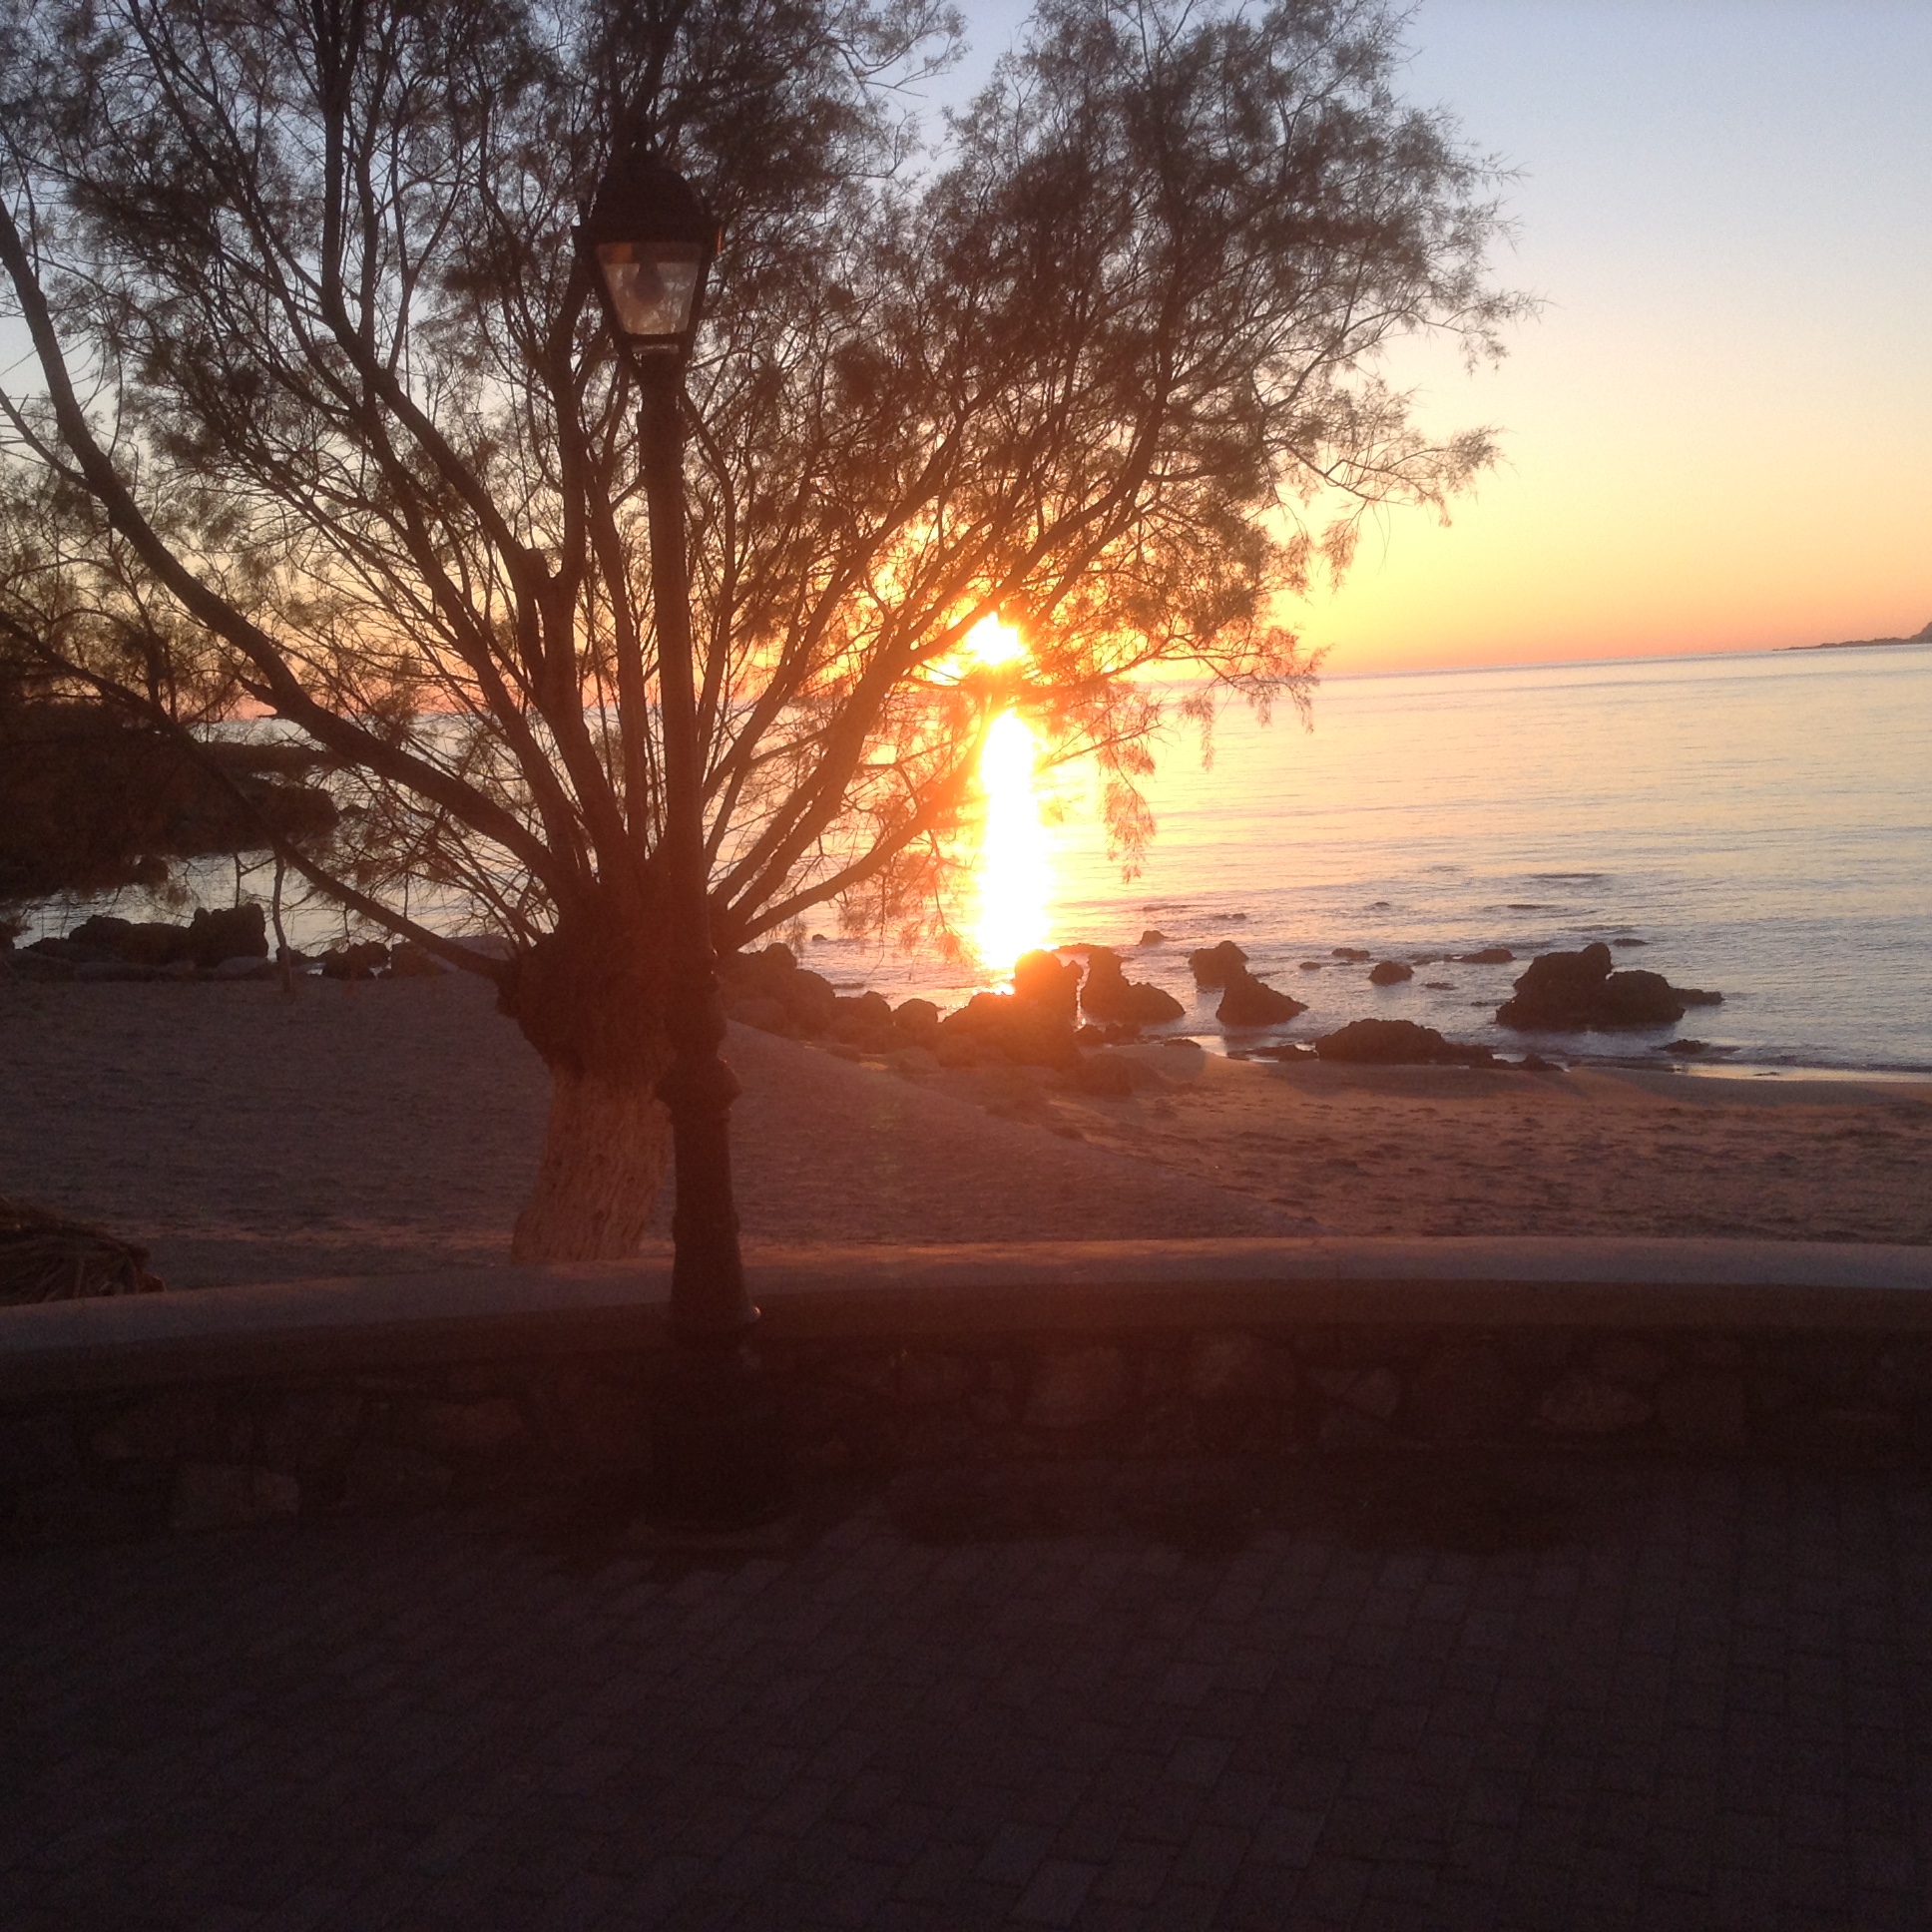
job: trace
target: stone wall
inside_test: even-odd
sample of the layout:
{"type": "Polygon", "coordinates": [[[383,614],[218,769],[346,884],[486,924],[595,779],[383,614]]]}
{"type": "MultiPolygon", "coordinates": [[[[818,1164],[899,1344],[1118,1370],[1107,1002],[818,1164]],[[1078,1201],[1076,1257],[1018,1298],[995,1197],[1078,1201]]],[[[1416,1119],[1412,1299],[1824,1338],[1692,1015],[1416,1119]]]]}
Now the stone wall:
{"type": "MultiPolygon", "coordinates": [[[[1068,1457],[1404,1455],[1451,1449],[1604,1455],[1661,1453],[1890,1464],[1932,1453],[1932,1339],[1906,1334],[1623,1329],[1312,1326],[990,1335],[773,1342],[765,1348],[799,1478],[884,1475],[909,1466],[1068,1457]]],[[[667,1363],[662,1349],[176,1384],[130,1392],[15,1396],[0,1411],[0,1538],[14,1546],[238,1527],[290,1516],[433,1507],[538,1487],[641,1479],[647,1474],[651,1389],[667,1363]]]]}

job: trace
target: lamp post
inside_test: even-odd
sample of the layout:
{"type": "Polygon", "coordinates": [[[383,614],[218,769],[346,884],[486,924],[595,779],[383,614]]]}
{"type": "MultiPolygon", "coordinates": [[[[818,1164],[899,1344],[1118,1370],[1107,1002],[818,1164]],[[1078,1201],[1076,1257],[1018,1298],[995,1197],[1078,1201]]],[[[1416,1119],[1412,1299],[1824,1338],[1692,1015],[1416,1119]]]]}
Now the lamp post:
{"type": "Polygon", "coordinates": [[[748,1341],[759,1316],[746,1295],[729,1171],[728,1111],[740,1085],[719,1052],[725,1030],[711,938],[700,744],[691,635],[682,420],[683,378],[719,237],[718,225],[683,178],[641,143],[612,162],[577,240],[640,392],[640,438],[649,517],[664,778],[663,836],[672,927],[668,1022],[674,1058],[657,1091],[672,1115],[675,1161],[671,1323],[677,1358],[653,1405],[653,1501],[659,1513],[675,1521],[716,1528],[770,1519],[788,1500],[775,1413],[748,1341]]]}

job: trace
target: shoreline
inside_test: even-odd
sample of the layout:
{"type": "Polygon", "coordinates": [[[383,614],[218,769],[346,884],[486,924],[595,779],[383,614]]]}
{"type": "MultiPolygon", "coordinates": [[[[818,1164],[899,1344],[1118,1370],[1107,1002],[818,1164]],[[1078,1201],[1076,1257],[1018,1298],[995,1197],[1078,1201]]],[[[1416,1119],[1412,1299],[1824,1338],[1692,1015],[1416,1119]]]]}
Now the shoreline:
{"type": "MultiPolygon", "coordinates": [[[[1194,1043],[1102,1049],[1133,1075],[1109,1097],[1045,1070],[1012,1066],[950,1071],[850,1057],[733,1026],[725,1053],[745,1086],[731,1128],[745,1242],[828,1245],[1318,1234],[1686,1236],[1932,1244],[1932,1082],[1713,1078],[1662,1068],[1579,1067],[1557,1072],[1228,1060],[1194,1043]]],[[[534,1176],[549,1096],[546,1071],[479,982],[453,979],[308,983],[291,1004],[272,986],[0,984],[0,1190],[151,1247],[154,1270],[175,1287],[497,1264],[534,1176]]],[[[653,1238],[669,1230],[664,1198],[653,1238]]]]}

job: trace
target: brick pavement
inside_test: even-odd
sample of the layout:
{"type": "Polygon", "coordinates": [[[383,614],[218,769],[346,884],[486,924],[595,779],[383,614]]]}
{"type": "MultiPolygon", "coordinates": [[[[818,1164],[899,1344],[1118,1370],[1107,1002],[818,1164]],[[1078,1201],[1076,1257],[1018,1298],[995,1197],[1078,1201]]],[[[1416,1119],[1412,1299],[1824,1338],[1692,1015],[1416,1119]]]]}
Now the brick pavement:
{"type": "Polygon", "coordinates": [[[510,1510],[307,1524],[247,1536],[12,1556],[0,1571],[0,1922],[9,1928],[723,1927],[1429,1928],[1909,1927],[1932,1918],[1932,1490],[1908,1478],[1653,1466],[1514,1465],[1507,1475],[1444,1463],[1357,1468],[1063,1469],[905,1480],[888,1492],[818,1500],[826,1521],[777,1554],[690,1559],[625,1553],[597,1523],[510,1510]]]}

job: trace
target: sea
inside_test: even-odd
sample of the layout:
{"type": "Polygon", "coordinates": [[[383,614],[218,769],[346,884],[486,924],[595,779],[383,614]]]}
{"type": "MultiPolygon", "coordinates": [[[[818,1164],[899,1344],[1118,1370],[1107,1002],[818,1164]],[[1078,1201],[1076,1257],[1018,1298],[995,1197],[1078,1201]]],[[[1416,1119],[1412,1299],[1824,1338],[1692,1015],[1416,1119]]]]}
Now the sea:
{"type": "MultiPolygon", "coordinates": [[[[1324,678],[1305,729],[1286,706],[1264,724],[1238,708],[1217,723],[1208,762],[1192,734],[1164,742],[1149,796],[1158,829],[1133,878],[1110,856],[1090,791],[1070,784],[1050,832],[1050,944],[1103,943],[1122,950],[1129,977],[1168,988],[1188,1009],[1167,1031],[1218,1051],[1310,1039],[1364,1015],[1408,1019],[1497,1050],[1757,1076],[1800,1069],[1854,1075],[1932,1073],[1932,647],[1911,646],[1580,663],[1324,678]],[[1722,1006],[1690,1008],[1681,1025],[1619,1034],[1522,1034],[1498,1027],[1494,1014],[1530,955],[1603,940],[1619,963],[1723,994],[1722,1006]],[[1228,1035],[1191,979],[1189,950],[1233,938],[1255,971],[1308,1005],[1291,1025],[1228,1035]],[[1381,989],[1367,975],[1382,958],[1414,964],[1411,981],[1381,989]],[[1519,956],[1510,964],[1470,965],[1446,956],[1501,946],[1519,956]]],[[[972,960],[913,954],[831,931],[804,935],[801,956],[840,985],[955,1002],[1000,977],[972,960]]]]}
{"type": "MultiPolygon", "coordinates": [[[[1862,1076],[1932,1074],[1932,645],[1324,677],[1305,727],[1287,705],[1264,724],[1236,706],[1216,723],[1208,758],[1192,728],[1162,740],[1149,793],[1157,832],[1130,876],[1108,850],[1091,774],[1072,767],[1049,787],[1044,942],[1118,947],[1130,978],[1163,986],[1184,1003],[1184,1017],[1159,1030],[1223,1052],[1312,1039],[1364,1015],[1408,1019],[1498,1051],[1764,1078],[1805,1071],[1862,1076]],[[1722,1005],[1692,1007],[1678,1026],[1615,1034],[1520,1034],[1498,1027],[1494,1014],[1530,955],[1603,940],[1619,963],[1723,994],[1722,1005]],[[1244,948],[1251,969],[1308,1005],[1291,1024],[1230,1034],[1193,983],[1188,951],[1229,938],[1244,948]],[[1413,965],[1410,981],[1380,989],[1367,974],[1383,958],[1413,965]],[[1452,956],[1501,946],[1518,956],[1508,964],[1465,964],[1452,956]]],[[[875,935],[841,933],[830,908],[790,934],[802,959],[841,990],[928,997],[946,1008],[1005,982],[1011,964],[929,942],[909,950],[875,935]]],[[[221,861],[193,869],[188,882],[209,903],[266,890],[265,867],[243,873],[221,861]]],[[[293,942],[312,947],[342,936],[340,914],[310,904],[290,910],[293,942]]],[[[101,903],[70,901],[37,909],[32,932],[61,932],[101,903]]],[[[959,906],[956,930],[970,935],[973,907],[959,906]]],[[[125,898],[114,909],[154,917],[125,898]]]]}

